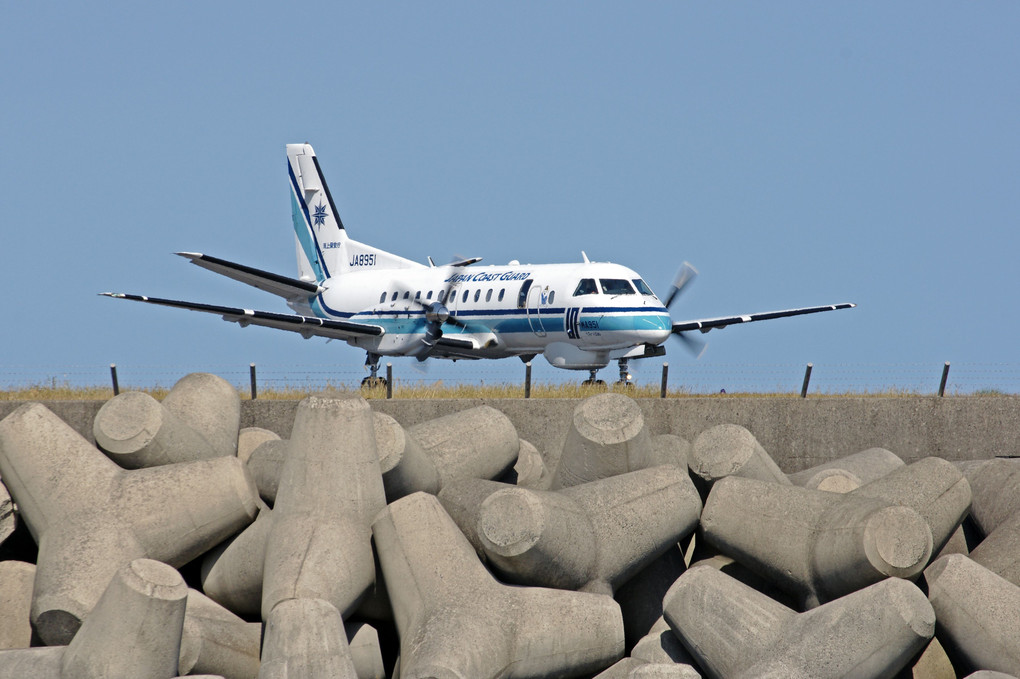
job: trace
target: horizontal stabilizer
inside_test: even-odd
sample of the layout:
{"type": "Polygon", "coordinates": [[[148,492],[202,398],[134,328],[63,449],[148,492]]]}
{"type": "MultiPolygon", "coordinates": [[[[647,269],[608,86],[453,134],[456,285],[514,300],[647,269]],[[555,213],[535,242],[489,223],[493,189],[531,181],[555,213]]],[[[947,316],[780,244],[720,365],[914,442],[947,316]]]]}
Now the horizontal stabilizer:
{"type": "Polygon", "coordinates": [[[251,310],[239,308],[174,300],[120,293],[100,293],[104,296],[221,315],[224,320],[239,323],[242,327],[254,325],[296,332],[305,337],[318,336],[344,340],[359,337],[384,335],[382,326],[339,320],[322,319],[316,317],[251,310]]]}
{"type": "Polygon", "coordinates": [[[839,304],[776,311],[762,312],[751,314],[678,322],[672,323],[672,332],[677,333],[698,330],[704,333],[716,328],[723,328],[729,325],[803,315],[836,310],[853,308],[857,305],[849,302],[839,304]]]}
{"type": "Polygon", "coordinates": [[[325,289],[315,283],[276,274],[200,253],[178,252],[177,255],[187,258],[194,264],[198,266],[289,300],[306,301],[320,293],[325,289]]]}

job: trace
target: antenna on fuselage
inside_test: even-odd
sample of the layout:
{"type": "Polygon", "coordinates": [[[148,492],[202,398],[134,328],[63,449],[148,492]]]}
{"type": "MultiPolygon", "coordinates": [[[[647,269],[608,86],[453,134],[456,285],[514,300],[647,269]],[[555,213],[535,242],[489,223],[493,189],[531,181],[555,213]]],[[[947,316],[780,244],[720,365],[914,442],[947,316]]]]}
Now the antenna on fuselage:
{"type": "Polygon", "coordinates": [[[587,263],[591,263],[585,252],[582,249],[581,255],[582,253],[583,262],[587,264],[587,263]]]}

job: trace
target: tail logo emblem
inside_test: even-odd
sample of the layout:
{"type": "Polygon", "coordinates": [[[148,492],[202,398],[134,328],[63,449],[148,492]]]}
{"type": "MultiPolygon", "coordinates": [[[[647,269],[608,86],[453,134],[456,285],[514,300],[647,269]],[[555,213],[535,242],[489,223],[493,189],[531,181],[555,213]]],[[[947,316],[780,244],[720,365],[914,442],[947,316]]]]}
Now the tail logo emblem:
{"type": "Polygon", "coordinates": [[[319,205],[315,207],[314,218],[314,225],[324,225],[326,217],[328,216],[326,210],[326,206],[320,203],[319,205]]]}

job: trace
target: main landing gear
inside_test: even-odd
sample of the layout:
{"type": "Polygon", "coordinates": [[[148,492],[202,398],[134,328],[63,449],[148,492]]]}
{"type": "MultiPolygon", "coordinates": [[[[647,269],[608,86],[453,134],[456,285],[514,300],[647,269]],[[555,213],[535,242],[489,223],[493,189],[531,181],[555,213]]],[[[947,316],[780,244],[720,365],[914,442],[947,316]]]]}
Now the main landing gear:
{"type": "MultiPolygon", "coordinates": [[[[628,388],[634,388],[629,371],[629,359],[625,358],[618,359],[619,373],[619,379],[616,384],[625,386],[628,388]]],[[[597,369],[591,369],[589,379],[582,381],[582,386],[593,386],[606,387],[606,381],[597,378],[597,369]]]]}
{"type": "Polygon", "coordinates": [[[386,379],[378,376],[380,355],[368,352],[366,358],[365,365],[369,367],[370,375],[362,380],[361,385],[362,388],[368,388],[385,387],[387,383],[386,379]]]}

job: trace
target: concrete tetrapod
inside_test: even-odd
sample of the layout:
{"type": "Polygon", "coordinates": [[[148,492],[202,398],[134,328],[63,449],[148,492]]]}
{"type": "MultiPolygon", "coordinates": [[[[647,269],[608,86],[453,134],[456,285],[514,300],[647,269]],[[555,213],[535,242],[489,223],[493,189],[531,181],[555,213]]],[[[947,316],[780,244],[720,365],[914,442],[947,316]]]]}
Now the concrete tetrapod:
{"type": "Polygon", "coordinates": [[[222,676],[226,679],[252,679],[258,675],[260,661],[261,623],[248,623],[196,590],[189,590],[179,656],[179,670],[181,674],[212,674],[222,676]]]}
{"type": "Polygon", "coordinates": [[[912,583],[892,577],[807,612],[799,614],[710,566],[695,566],[681,576],[668,593],[664,603],[666,621],[709,676],[736,679],[758,677],[852,677],[859,679],[891,677],[922,649],[934,633],[935,613],[921,591],[912,583]]]}
{"type": "Polygon", "coordinates": [[[965,466],[965,472],[972,489],[973,499],[970,517],[984,536],[988,536],[1005,520],[1020,511],[1020,459],[995,459],[965,466]]]}
{"type": "Polygon", "coordinates": [[[920,574],[932,552],[932,534],[923,517],[911,508],[851,493],[838,494],[732,476],[715,482],[702,515],[701,530],[706,542],[795,596],[801,597],[805,607],[813,607],[889,577],[911,578],[920,574]]]}
{"type": "Polygon", "coordinates": [[[649,467],[655,452],[640,409],[634,400],[622,394],[607,393],[585,399],[575,408],[559,463],[554,473],[551,489],[558,489],[578,485],[649,467]]]}
{"type": "Polygon", "coordinates": [[[131,391],[122,393],[107,401],[97,413],[93,423],[93,434],[99,448],[120,466],[127,469],[136,469],[176,463],[217,458],[218,453],[199,432],[149,394],[131,391]]]}
{"type": "Polygon", "coordinates": [[[939,559],[926,568],[925,574],[930,600],[938,617],[937,636],[957,668],[973,670],[984,669],[1020,675],[1020,588],[993,573],[964,555],[953,554],[939,559]]]}
{"type": "Polygon", "coordinates": [[[869,448],[869,449],[789,475],[788,479],[795,485],[818,490],[826,490],[832,492],[848,492],[905,466],[904,461],[893,453],[883,448],[869,448]]]}
{"type": "Polygon", "coordinates": [[[36,568],[34,564],[11,560],[0,562],[0,650],[9,649],[30,648],[32,637],[30,621],[30,613],[33,585],[36,568]]]}
{"type": "Polygon", "coordinates": [[[893,471],[852,491],[850,495],[878,499],[893,504],[911,508],[923,517],[931,532],[933,542],[932,553],[937,554],[958,529],[970,508],[972,496],[970,485],[966,478],[955,465],[938,457],[929,457],[893,471]]]}
{"type": "Polygon", "coordinates": [[[237,456],[240,423],[240,398],[236,388],[223,378],[209,373],[191,373],[178,380],[162,401],[162,405],[186,422],[201,435],[220,456],[237,456]]]}
{"type": "Polygon", "coordinates": [[[321,599],[299,598],[282,601],[274,607],[266,624],[265,638],[259,679],[358,679],[340,613],[330,602],[321,599]]]}
{"type": "Polygon", "coordinates": [[[253,521],[257,510],[255,486],[236,457],[170,465],[135,471],[124,471],[41,404],[25,404],[0,421],[0,469],[22,511],[22,517],[39,546],[32,607],[32,623],[45,644],[59,645],[68,643],[119,567],[141,556],[181,566],[253,521]]]}
{"type": "Polygon", "coordinates": [[[602,669],[621,657],[625,648],[622,621],[616,601],[603,595],[504,585],[495,580],[481,564],[470,545],[434,496],[418,492],[389,505],[373,523],[375,542],[389,593],[400,638],[401,679],[474,679],[548,676],[565,677],[581,676],[602,669]]]}
{"type": "Polygon", "coordinates": [[[515,427],[506,415],[490,406],[483,405],[427,421],[408,428],[409,437],[419,444],[433,464],[439,475],[441,486],[459,479],[470,478],[493,479],[498,478],[512,468],[517,459],[520,445],[515,427]]]}
{"type": "Polygon", "coordinates": [[[738,425],[721,423],[704,431],[696,437],[692,445],[689,463],[690,469],[709,489],[717,480],[730,476],[736,476],[761,480],[779,484],[789,485],[790,481],[768,454],[750,431],[738,425]]]}
{"type": "Polygon", "coordinates": [[[0,545],[15,531],[17,523],[14,503],[5,485],[0,482],[0,545]]]}
{"type": "Polygon", "coordinates": [[[251,455],[261,444],[271,440],[280,440],[280,436],[274,432],[260,427],[247,427],[240,430],[238,434],[238,445],[237,456],[242,462],[247,463],[251,455]]]}
{"type": "Polygon", "coordinates": [[[376,570],[371,544],[370,521],[386,504],[370,407],[362,397],[310,396],[298,405],[287,457],[282,473],[265,550],[262,602],[262,616],[265,621],[279,602],[293,598],[319,598],[330,602],[344,615],[349,615],[374,582],[376,570]]]}
{"type": "Polygon", "coordinates": [[[971,559],[1015,585],[1020,586],[1020,511],[1001,522],[984,540],[978,544],[970,554],[971,559]]]}
{"type": "Polygon", "coordinates": [[[700,498],[686,471],[672,465],[661,465],[555,491],[536,491],[520,488],[509,488],[493,493],[481,503],[478,524],[478,534],[489,563],[510,582],[609,594],[695,529],[702,507],[700,498]]]}
{"type": "Polygon", "coordinates": [[[383,413],[373,412],[373,420],[376,443],[387,501],[391,502],[411,493],[419,491],[437,493],[440,488],[440,475],[435,465],[418,442],[393,418],[383,413]]]}
{"type": "Polygon", "coordinates": [[[92,612],[70,645],[0,651],[0,679],[139,679],[171,679],[178,676],[178,656],[187,598],[187,587],[177,571],[163,563],[146,559],[136,559],[116,571],[92,612]]]}

